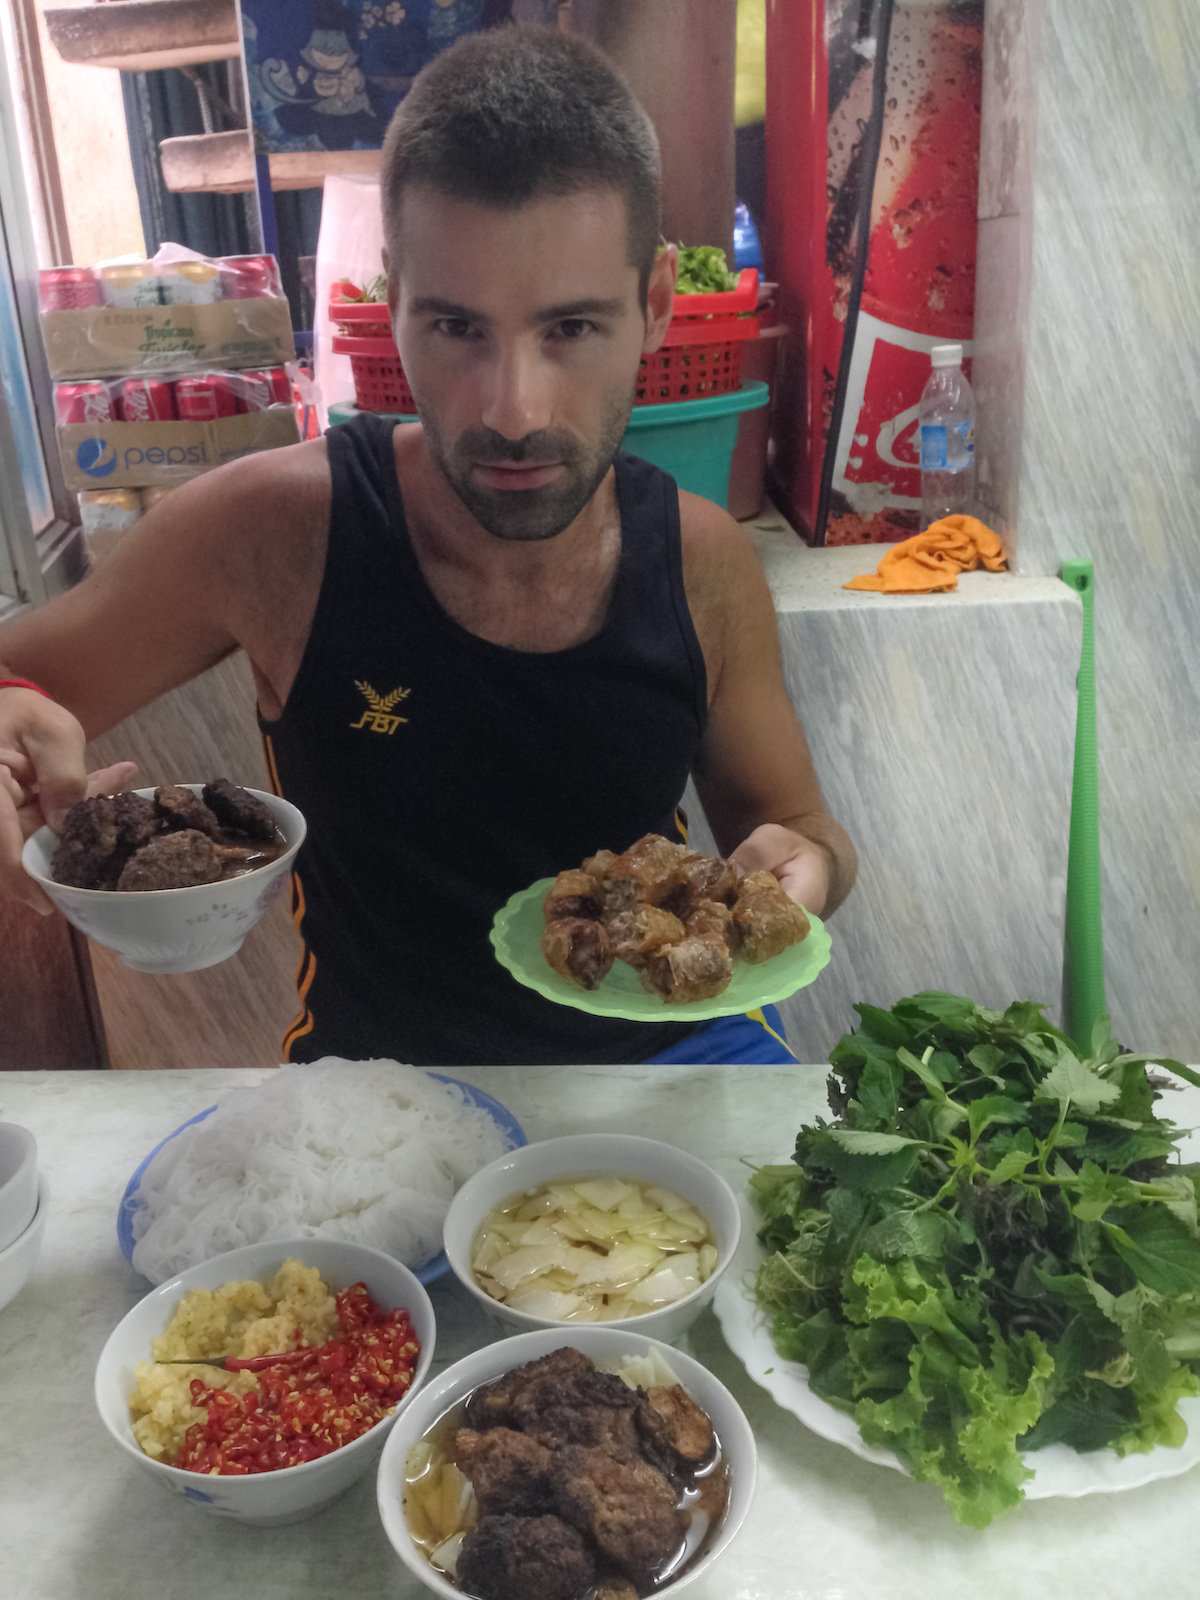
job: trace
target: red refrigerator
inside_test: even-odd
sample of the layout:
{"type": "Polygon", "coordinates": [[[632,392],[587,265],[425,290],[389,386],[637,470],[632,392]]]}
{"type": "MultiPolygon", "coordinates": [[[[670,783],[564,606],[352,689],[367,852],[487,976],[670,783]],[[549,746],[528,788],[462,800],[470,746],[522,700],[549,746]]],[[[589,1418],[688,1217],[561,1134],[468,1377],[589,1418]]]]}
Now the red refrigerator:
{"type": "Polygon", "coordinates": [[[918,530],[920,509],[917,403],[929,371],[929,350],[940,342],[961,341],[969,358],[973,318],[984,0],[767,0],[766,241],[768,275],[778,280],[781,318],[789,327],[778,383],[771,489],[786,515],[812,544],[893,541],[918,530]]]}

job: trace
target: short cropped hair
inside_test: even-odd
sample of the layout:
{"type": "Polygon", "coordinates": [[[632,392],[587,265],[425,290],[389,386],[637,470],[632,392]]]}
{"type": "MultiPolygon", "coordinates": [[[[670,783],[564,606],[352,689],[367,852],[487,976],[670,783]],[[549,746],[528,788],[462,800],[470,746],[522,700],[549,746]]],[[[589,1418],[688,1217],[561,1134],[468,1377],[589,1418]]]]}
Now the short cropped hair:
{"type": "Polygon", "coordinates": [[[638,268],[642,301],[661,235],[661,157],[653,124],[618,71],[601,51],[579,37],[541,26],[512,25],[466,36],[436,58],[420,73],[394,115],[384,143],[381,182],[385,236],[393,250],[398,239],[401,204],[405,188],[423,186],[458,198],[512,208],[544,195],[567,195],[599,187],[617,190],[626,197],[630,263],[638,268]]]}

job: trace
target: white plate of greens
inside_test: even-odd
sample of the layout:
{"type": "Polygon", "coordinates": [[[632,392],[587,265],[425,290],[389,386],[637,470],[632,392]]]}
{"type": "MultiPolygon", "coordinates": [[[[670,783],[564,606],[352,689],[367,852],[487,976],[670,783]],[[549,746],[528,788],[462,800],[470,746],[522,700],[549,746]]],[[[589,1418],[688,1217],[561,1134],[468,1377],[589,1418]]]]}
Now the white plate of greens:
{"type": "Polygon", "coordinates": [[[1176,1064],[1123,1053],[1105,1037],[1084,1061],[1031,1005],[993,1013],[951,996],[922,994],[887,1012],[861,1006],[862,1024],[832,1054],[837,1084],[833,1117],[799,1130],[796,1163],[760,1168],[750,1182],[741,1246],[714,1299],[723,1334],[754,1380],[815,1433],[875,1463],[939,1485],[958,1520],[980,1527],[1021,1500],[1118,1492],[1182,1474],[1200,1462],[1200,1247],[1196,1203],[1200,1078],[1176,1064]]]}

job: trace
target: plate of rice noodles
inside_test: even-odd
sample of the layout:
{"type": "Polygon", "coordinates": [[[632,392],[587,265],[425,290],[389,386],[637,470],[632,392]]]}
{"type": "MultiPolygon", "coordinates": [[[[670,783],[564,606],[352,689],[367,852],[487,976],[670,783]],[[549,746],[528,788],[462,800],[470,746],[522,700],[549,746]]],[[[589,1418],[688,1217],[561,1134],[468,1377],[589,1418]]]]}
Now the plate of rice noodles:
{"type": "Polygon", "coordinates": [[[426,1285],[450,1270],[442,1249],[443,1221],[453,1195],[474,1172],[526,1141],[521,1125],[505,1106],[472,1084],[390,1061],[351,1062],[327,1057],[310,1065],[282,1066],[257,1086],[234,1089],[166,1136],[142,1161],[125,1187],[116,1218],[120,1252],[138,1273],[156,1285],[203,1261],[246,1244],[305,1237],[345,1240],[381,1249],[408,1265],[426,1285]]]}

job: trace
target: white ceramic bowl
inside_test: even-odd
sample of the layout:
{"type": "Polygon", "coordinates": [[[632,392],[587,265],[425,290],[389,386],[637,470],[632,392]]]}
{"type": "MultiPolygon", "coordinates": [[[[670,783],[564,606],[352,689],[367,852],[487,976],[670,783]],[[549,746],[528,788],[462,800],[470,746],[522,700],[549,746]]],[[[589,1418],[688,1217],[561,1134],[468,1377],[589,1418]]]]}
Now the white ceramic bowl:
{"type": "Polygon", "coordinates": [[[15,1299],[33,1272],[40,1250],[48,1213],[49,1192],[46,1180],[43,1176],[38,1183],[36,1212],[31,1222],[19,1236],[0,1252],[0,1312],[15,1299]]]}
{"type": "Polygon", "coordinates": [[[694,1155],[663,1142],[619,1134],[563,1136],[515,1149],[474,1174],[453,1198],[444,1223],[444,1247],[453,1272],[485,1312],[502,1323],[521,1330],[552,1328],[575,1329],[593,1324],[539,1318],[494,1300],[476,1282],[470,1266],[472,1244],[486,1216],[494,1207],[518,1192],[532,1190],[552,1180],[612,1176],[660,1185],[681,1195],[708,1221],[719,1256],[712,1274],[697,1290],[675,1303],[632,1317],[605,1322],[604,1326],[628,1328],[671,1344],[680,1337],[713,1299],[719,1279],[729,1266],[741,1236],[741,1212],[735,1195],[724,1179],[694,1155]]]}
{"type": "Polygon", "coordinates": [[[34,1136],[28,1129],[14,1123],[0,1122],[0,1251],[4,1250],[24,1233],[33,1219],[38,1205],[37,1145],[34,1136]]]}
{"type": "Polygon", "coordinates": [[[568,1344],[602,1364],[655,1352],[668,1364],[691,1397],[710,1415],[729,1468],[729,1499],[723,1520],[701,1553],[681,1575],[654,1591],[655,1597],[673,1595],[711,1568],[735,1537],[753,1500],[758,1458],[751,1426],[734,1397],[707,1369],[691,1357],[620,1325],[580,1325],[509,1337],[463,1358],[433,1379],[398,1420],[385,1445],[377,1476],[377,1500],[385,1531],[400,1560],[429,1591],[448,1600],[463,1600],[462,1592],[434,1570],[409,1533],[403,1509],[406,1459],[410,1450],[442,1414],[480,1385],[568,1344]]]}
{"type": "Polygon", "coordinates": [[[429,1371],[435,1344],[434,1310],[424,1289],[407,1267],[379,1250],[339,1241],[307,1239],[246,1246],[216,1257],[159,1286],[138,1303],[117,1326],[104,1346],[95,1373],[95,1397],[100,1416],[113,1439],[132,1461],[156,1481],[209,1513],[249,1524],[268,1526],[300,1521],[336,1498],[369,1470],[378,1457],[390,1428],[411,1402],[429,1371]],[[381,1307],[407,1309],[421,1349],[412,1385],[393,1413],[358,1439],[324,1457],[295,1467],[243,1477],[208,1476],[170,1466],[146,1456],[133,1437],[128,1404],[137,1363],[150,1359],[152,1339],[164,1331],[184,1294],[195,1288],[211,1288],[246,1279],[266,1280],[291,1256],[317,1268],[331,1288],[340,1289],[361,1280],[381,1307]]]}
{"type": "MultiPolygon", "coordinates": [[[[306,834],[304,816],[293,805],[269,793],[249,789],[271,812],[288,848],[273,862],[233,879],[212,884],[164,890],[123,892],[74,888],[57,883],[48,875],[59,838],[49,827],[40,828],[25,842],[22,865],[72,925],[98,943],[117,952],[128,967],[154,974],[189,972],[213,966],[233,956],[284,884],[306,834]]],[[[154,787],[131,791],[152,799],[154,787]]],[[[204,784],[187,784],[197,794],[204,784]]]]}

